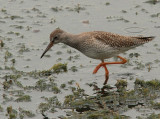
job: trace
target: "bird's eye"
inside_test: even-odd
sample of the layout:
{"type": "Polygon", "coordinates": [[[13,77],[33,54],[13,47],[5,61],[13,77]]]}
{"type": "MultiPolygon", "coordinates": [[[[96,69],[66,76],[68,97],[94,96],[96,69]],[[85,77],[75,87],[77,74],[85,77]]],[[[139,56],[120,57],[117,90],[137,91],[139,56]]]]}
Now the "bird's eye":
{"type": "Polygon", "coordinates": [[[52,40],[53,42],[59,38],[56,36],[52,38],[52,40]]]}
{"type": "Polygon", "coordinates": [[[55,36],[54,39],[55,40],[59,37],[55,36]]]}

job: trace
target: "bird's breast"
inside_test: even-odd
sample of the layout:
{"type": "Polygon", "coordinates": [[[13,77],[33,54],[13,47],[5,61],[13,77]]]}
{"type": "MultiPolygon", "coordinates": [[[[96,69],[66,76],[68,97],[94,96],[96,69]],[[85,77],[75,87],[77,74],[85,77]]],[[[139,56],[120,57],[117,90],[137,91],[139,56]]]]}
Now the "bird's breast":
{"type": "Polygon", "coordinates": [[[118,51],[118,50],[108,45],[104,44],[98,44],[94,43],[93,45],[93,43],[87,44],[83,43],[83,46],[82,43],[80,47],[77,47],[77,49],[85,55],[91,58],[96,59],[105,59],[110,58],[114,56],[116,56],[116,55],[118,51]]]}

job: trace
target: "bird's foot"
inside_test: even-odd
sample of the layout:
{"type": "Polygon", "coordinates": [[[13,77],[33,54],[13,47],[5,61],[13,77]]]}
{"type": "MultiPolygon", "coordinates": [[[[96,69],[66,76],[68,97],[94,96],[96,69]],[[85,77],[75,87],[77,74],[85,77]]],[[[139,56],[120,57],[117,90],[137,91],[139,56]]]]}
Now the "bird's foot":
{"type": "Polygon", "coordinates": [[[97,71],[98,71],[100,67],[104,67],[105,71],[105,78],[104,85],[107,84],[109,77],[109,72],[106,66],[106,65],[111,64],[123,64],[127,62],[128,61],[124,58],[120,56],[116,56],[121,59],[121,61],[113,62],[104,62],[102,59],[102,62],[98,65],[96,67],[93,72],[93,74],[97,73],[97,71]]]}
{"type": "Polygon", "coordinates": [[[97,73],[97,72],[101,66],[102,67],[104,64],[104,62],[103,62],[98,65],[96,67],[93,72],[93,74],[97,73]]]}
{"type": "Polygon", "coordinates": [[[105,80],[103,84],[105,84],[103,85],[107,84],[109,77],[109,72],[107,68],[105,63],[103,62],[101,63],[98,65],[96,65],[98,66],[94,69],[93,74],[97,73],[97,71],[98,71],[100,67],[104,67],[105,71],[105,80]]]}

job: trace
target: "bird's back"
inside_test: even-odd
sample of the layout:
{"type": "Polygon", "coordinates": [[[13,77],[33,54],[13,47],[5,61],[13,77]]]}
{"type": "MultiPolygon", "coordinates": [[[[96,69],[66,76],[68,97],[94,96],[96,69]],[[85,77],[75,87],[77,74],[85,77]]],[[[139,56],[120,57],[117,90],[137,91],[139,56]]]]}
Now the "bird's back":
{"type": "Polygon", "coordinates": [[[77,40],[78,42],[75,48],[77,49],[87,56],[96,59],[104,59],[112,57],[124,52],[128,50],[143,44],[150,41],[154,39],[154,37],[140,37],[124,36],[108,32],[100,31],[94,31],[92,32],[85,32],[78,35],[77,40]]]}
{"type": "Polygon", "coordinates": [[[112,33],[108,32],[100,31],[95,31],[91,32],[86,32],[85,35],[86,33],[89,34],[92,39],[100,41],[107,45],[111,46],[112,47],[135,47],[141,45],[150,41],[154,39],[155,38],[154,36],[146,37],[139,37],[125,36],[112,33]]]}

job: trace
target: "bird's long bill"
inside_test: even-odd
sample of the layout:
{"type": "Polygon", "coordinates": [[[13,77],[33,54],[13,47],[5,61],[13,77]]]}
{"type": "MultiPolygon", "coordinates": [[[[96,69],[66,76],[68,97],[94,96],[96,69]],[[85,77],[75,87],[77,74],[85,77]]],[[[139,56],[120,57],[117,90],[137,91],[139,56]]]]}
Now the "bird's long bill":
{"type": "Polygon", "coordinates": [[[41,56],[41,59],[49,49],[53,46],[53,42],[51,41],[48,45],[47,47],[41,56]]]}

